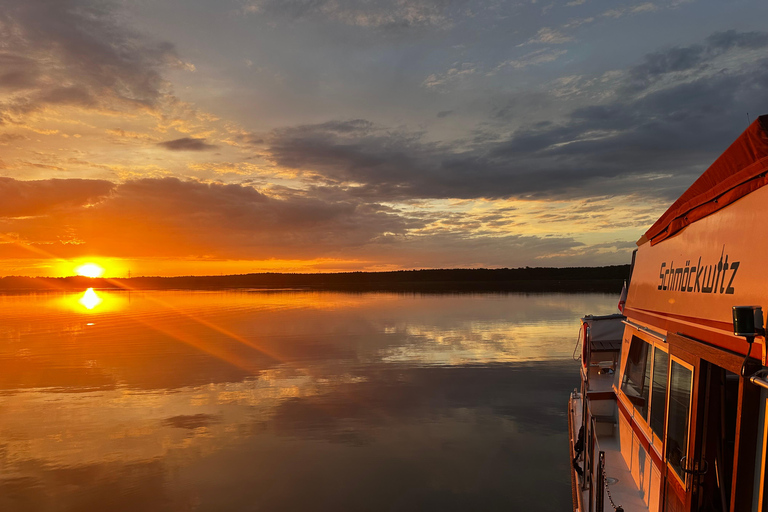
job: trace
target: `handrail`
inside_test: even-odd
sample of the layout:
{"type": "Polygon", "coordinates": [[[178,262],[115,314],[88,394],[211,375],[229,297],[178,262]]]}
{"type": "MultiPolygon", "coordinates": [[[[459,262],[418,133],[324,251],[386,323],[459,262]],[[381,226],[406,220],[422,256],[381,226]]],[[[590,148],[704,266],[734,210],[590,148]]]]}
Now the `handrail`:
{"type": "Polygon", "coordinates": [[[621,321],[623,323],[649,335],[660,340],[661,341],[666,342],[666,336],[663,335],[647,327],[640,325],[629,320],[626,319],[621,321]]]}
{"type": "Polygon", "coordinates": [[[586,408],[589,418],[589,430],[586,438],[590,441],[585,452],[584,483],[589,485],[589,512],[604,512],[606,492],[615,512],[624,512],[622,507],[615,504],[607,485],[605,470],[605,451],[600,449],[596,426],[596,422],[588,403],[586,408]]]}
{"type": "Polygon", "coordinates": [[[768,389],[768,382],[765,378],[767,374],[762,370],[749,377],[749,381],[754,384],[761,387],[768,389]]]}
{"type": "Polygon", "coordinates": [[[601,450],[598,437],[595,418],[592,413],[590,404],[586,402],[585,425],[589,425],[585,437],[586,448],[584,452],[584,466],[583,491],[589,490],[588,501],[588,512],[604,512],[605,502],[605,494],[607,493],[615,512],[623,512],[623,508],[614,504],[607,486],[605,470],[605,451],[601,450]]]}
{"type": "Polygon", "coordinates": [[[595,502],[595,466],[595,452],[599,450],[599,446],[595,421],[590,412],[590,419],[589,423],[590,427],[589,442],[589,449],[585,458],[585,483],[588,483],[589,487],[589,504],[590,512],[595,512],[594,506],[595,502]]]}

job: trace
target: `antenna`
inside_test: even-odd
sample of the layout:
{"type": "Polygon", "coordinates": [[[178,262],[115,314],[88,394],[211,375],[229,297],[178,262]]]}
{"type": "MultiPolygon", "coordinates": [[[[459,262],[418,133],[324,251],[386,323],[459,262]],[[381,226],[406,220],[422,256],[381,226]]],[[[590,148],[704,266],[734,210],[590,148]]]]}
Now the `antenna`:
{"type": "Polygon", "coordinates": [[[751,122],[750,121],[749,113],[747,111],[748,126],[751,122]]]}

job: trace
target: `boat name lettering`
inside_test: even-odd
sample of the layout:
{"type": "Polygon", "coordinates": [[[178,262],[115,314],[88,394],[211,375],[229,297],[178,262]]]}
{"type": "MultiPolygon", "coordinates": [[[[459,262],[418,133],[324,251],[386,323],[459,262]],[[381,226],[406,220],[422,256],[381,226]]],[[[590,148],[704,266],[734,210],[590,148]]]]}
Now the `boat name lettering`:
{"type": "Polygon", "coordinates": [[[734,281],[740,265],[740,261],[729,261],[729,255],[724,253],[724,246],[720,259],[716,264],[702,264],[702,256],[696,260],[687,260],[684,266],[675,267],[674,261],[661,263],[658,290],[698,293],[734,294],[734,281]],[[694,261],[694,265],[690,264],[694,261]]]}

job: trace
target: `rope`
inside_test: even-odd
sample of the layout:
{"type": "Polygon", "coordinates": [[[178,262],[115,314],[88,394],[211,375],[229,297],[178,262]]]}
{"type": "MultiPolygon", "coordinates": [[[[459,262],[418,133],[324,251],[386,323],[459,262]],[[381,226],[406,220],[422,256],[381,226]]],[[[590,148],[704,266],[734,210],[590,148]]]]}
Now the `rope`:
{"type": "Polygon", "coordinates": [[[577,358],[576,356],[580,343],[582,339],[582,331],[584,327],[584,325],[582,322],[578,335],[576,345],[573,352],[572,357],[573,361],[577,361],[582,358],[580,354],[577,358]]]}
{"type": "Polygon", "coordinates": [[[605,489],[609,499],[610,503],[613,508],[615,512],[625,512],[621,506],[617,506],[614,502],[608,485],[608,481],[604,469],[604,465],[601,465],[600,469],[602,473],[605,489]]]}

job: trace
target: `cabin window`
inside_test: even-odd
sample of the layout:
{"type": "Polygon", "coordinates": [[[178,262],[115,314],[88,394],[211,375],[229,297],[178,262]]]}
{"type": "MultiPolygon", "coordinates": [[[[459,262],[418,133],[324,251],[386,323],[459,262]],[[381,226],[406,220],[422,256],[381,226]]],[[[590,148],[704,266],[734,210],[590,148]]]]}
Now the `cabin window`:
{"type": "Polygon", "coordinates": [[[630,401],[641,416],[647,421],[648,419],[648,407],[651,376],[651,361],[652,351],[649,344],[636,336],[633,336],[631,342],[622,382],[621,388],[625,395],[630,401]]]}
{"type": "Polygon", "coordinates": [[[663,439],[663,434],[666,404],[666,398],[668,374],[668,364],[669,358],[668,354],[659,348],[655,348],[653,362],[653,375],[651,397],[652,405],[650,413],[650,426],[656,436],[663,439]]]}
{"type": "Polygon", "coordinates": [[[673,359],[670,366],[670,386],[667,429],[666,455],[669,463],[681,480],[686,481],[682,469],[682,464],[688,464],[683,458],[687,457],[689,417],[691,397],[692,377],[692,369],[686,367],[673,359]]]}

